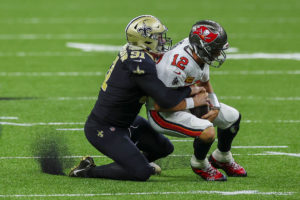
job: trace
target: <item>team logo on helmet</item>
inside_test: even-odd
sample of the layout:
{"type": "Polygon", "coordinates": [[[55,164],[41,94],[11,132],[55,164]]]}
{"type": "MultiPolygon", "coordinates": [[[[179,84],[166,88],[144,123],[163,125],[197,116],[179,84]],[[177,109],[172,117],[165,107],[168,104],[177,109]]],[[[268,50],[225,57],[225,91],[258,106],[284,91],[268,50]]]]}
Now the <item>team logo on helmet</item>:
{"type": "Polygon", "coordinates": [[[152,28],[148,26],[143,22],[143,26],[137,29],[138,34],[139,33],[144,37],[150,37],[152,30],[152,28]]]}
{"type": "Polygon", "coordinates": [[[196,29],[193,33],[194,34],[198,35],[201,39],[207,43],[211,43],[213,41],[218,37],[219,33],[215,33],[211,32],[208,28],[204,26],[200,26],[200,27],[196,29]]]}

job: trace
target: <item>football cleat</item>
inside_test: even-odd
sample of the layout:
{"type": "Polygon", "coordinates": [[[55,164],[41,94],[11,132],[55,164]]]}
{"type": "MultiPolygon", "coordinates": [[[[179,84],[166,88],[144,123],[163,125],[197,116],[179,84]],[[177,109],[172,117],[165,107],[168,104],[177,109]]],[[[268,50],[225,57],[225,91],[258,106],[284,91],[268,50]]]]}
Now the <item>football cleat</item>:
{"type": "Polygon", "coordinates": [[[238,164],[233,160],[232,162],[225,162],[225,163],[217,161],[212,155],[209,158],[209,162],[216,168],[224,170],[228,176],[235,177],[246,177],[247,175],[247,173],[243,167],[238,164]]]}
{"type": "Polygon", "coordinates": [[[214,166],[208,165],[210,166],[204,169],[201,169],[192,167],[192,169],[194,172],[195,173],[204,179],[204,180],[209,181],[226,181],[227,179],[227,177],[220,172],[220,171],[213,167],[214,166]]]}
{"type": "Polygon", "coordinates": [[[161,171],[161,167],[155,163],[153,162],[149,163],[149,165],[153,167],[155,170],[154,174],[156,175],[160,175],[162,170],[161,171]]]}
{"type": "Polygon", "coordinates": [[[88,157],[83,157],[78,165],[71,169],[70,173],[69,174],[70,177],[88,177],[87,172],[90,169],[94,167],[96,167],[96,166],[92,157],[86,156],[88,157]]]}

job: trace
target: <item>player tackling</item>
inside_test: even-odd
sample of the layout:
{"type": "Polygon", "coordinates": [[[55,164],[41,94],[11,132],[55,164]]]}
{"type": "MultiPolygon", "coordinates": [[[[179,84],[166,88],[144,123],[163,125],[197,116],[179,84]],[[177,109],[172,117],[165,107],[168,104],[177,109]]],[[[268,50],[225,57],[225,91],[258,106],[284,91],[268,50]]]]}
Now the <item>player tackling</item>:
{"type": "MultiPolygon", "coordinates": [[[[208,20],[204,20],[196,22],[192,27],[189,37],[184,39],[163,55],[157,63],[157,73],[160,80],[162,80],[167,87],[175,88],[197,84],[204,87],[209,94],[211,104],[210,111],[200,118],[192,114],[189,109],[175,112],[159,112],[155,110],[155,103],[150,99],[147,104],[147,109],[148,119],[151,125],[156,131],[173,136],[194,137],[194,154],[191,159],[191,166],[193,171],[204,179],[210,181],[224,181],[228,178],[215,168],[222,168],[228,176],[245,177],[247,174],[244,168],[235,162],[230,151],[232,142],[238,132],[241,118],[241,114],[234,108],[219,102],[211,84],[209,78],[209,66],[220,67],[226,59],[226,55],[224,51],[228,48],[227,35],[224,29],[218,23],[208,20]],[[215,131],[214,126],[217,126],[218,136],[218,142],[217,149],[207,159],[207,155],[215,139],[215,131]]],[[[192,99],[186,101],[190,109],[194,106],[192,99]]]]}

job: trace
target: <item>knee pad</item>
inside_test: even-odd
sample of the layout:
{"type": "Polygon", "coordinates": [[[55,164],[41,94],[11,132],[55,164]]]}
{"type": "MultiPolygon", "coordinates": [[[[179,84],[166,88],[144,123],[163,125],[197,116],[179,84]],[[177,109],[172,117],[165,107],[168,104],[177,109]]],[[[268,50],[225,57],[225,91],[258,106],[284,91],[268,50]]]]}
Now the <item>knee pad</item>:
{"type": "Polygon", "coordinates": [[[241,118],[241,114],[239,112],[239,116],[237,121],[232,124],[234,125],[232,125],[228,128],[231,133],[236,134],[237,134],[238,130],[239,132],[241,118]]]}

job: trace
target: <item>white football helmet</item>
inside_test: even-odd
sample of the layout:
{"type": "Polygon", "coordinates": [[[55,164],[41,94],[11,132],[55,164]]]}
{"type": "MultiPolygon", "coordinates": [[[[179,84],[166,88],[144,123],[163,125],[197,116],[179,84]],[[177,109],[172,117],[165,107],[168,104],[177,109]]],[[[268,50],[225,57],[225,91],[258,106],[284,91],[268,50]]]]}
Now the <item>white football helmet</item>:
{"type": "Polygon", "coordinates": [[[166,37],[166,33],[168,29],[155,17],[151,15],[141,15],[131,20],[127,26],[125,30],[126,36],[128,43],[132,45],[137,46],[150,52],[153,53],[157,54],[162,53],[168,50],[171,45],[171,39],[166,37]]]}

